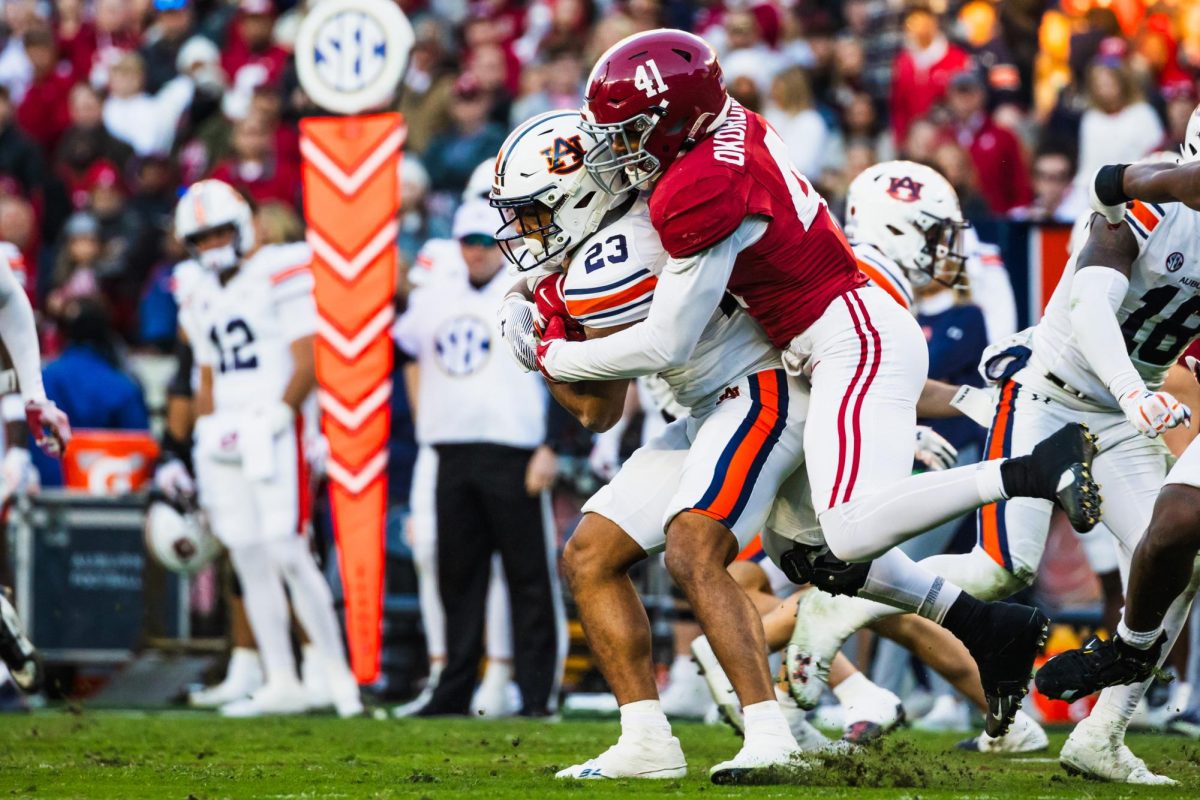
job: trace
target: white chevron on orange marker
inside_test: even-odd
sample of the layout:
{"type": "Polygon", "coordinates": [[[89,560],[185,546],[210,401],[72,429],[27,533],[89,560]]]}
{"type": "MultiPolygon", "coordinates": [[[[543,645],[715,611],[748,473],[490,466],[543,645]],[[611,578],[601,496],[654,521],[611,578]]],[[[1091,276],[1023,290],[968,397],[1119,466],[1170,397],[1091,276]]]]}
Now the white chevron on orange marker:
{"type": "Polygon", "coordinates": [[[305,238],[315,254],[347,282],[351,282],[387,248],[394,245],[398,234],[398,224],[394,218],[388,221],[359,252],[353,259],[348,260],[323,238],[315,228],[310,227],[305,238]]]}
{"type": "Polygon", "coordinates": [[[342,465],[334,458],[329,458],[326,467],[328,477],[352,495],[358,495],[386,469],[388,458],[387,450],[378,453],[371,459],[358,472],[353,472],[342,465]]]}
{"type": "Polygon", "coordinates": [[[389,304],[381,308],[378,313],[360,328],[352,338],[347,338],[322,316],[317,319],[317,334],[346,360],[352,360],[360,354],[380,335],[385,332],[395,317],[395,309],[389,304]]]}
{"type": "Polygon", "coordinates": [[[378,145],[353,173],[348,174],[331,159],[321,148],[308,138],[301,138],[300,148],[303,158],[335,186],[343,195],[352,195],[377,173],[386,160],[394,156],[402,147],[406,134],[406,128],[401,126],[381,141],[378,145]]]}
{"type": "Polygon", "coordinates": [[[389,400],[393,385],[390,379],[383,383],[353,408],[348,407],[342,403],[332,394],[323,390],[319,390],[318,395],[321,409],[335,419],[344,427],[350,430],[356,430],[377,410],[389,400]]]}

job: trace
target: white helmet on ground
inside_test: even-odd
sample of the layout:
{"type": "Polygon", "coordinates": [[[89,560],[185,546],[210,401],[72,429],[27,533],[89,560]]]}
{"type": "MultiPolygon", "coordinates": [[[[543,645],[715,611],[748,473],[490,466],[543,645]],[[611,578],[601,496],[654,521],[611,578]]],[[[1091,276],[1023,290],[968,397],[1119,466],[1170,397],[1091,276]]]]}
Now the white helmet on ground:
{"type": "Polygon", "coordinates": [[[556,266],[598,227],[615,199],[604,191],[584,167],[584,155],[598,142],[580,128],[581,114],[574,110],[559,110],[540,114],[514,129],[503,144],[495,162],[490,200],[492,206],[500,210],[504,223],[497,231],[496,238],[508,259],[519,272],[542,266],[556,266]]]}
{"type": "Polygon", "coordinates": [[[182,512],[170,503],[160,500],[154,500],[146,513],[145,542],[147,550],[158,562],[171,571],[186,574],[192,574],[211,562],[220,551],[221,547],[218,541],[209,530],[207,523],[200,511],[191,510],[182,512]]]}
{"type": "Polygon", "coordinates": [[[962,251],[960,231],[969,225],[963,219],[956,192],[946,179],[931,167],[908,161],[890,161],[874,165],[861,173],[851,184],[848,191],[845,229],[848,237],[874,245],[901,267],[914,286],[923,286],[935,279],[949,286],[959,285],[965,259],[962,251]]]}
{"type": "Polygon", "coordinates": [[[203,265],[218,271],[236,266],[239,259],[254,248],[255,240],[252,211],[246,200],[229,184],[213,179],[206,179],[192,184],[178,202],[175,212],[175,235],[187,247],[190,254],[203,265]],[[225,227],[232,227],[237,234],[231,247],[200,253],[195,248],[195,238],[201,234],[225,227]]]}
{"type": "Polygon", "coordinates": [[[1189,119],[1181,149],[1183,163],[1200,160],[1200,104],[1193,111],[1189,119]]]}

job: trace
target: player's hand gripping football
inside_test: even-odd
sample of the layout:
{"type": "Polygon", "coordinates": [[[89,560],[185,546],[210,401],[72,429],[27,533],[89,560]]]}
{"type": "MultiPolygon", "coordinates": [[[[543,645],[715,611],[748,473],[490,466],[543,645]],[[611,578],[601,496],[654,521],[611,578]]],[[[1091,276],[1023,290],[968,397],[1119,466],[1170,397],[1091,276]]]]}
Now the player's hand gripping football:
{"type": "Polygon", "coordinates": [[[534,324],[539,341],[536,351],[536,359],[537,367],[548,380],[556,380],[545,368],[545,359],[552,345],[557,341],[583,341],[586,337],[583,327],[569,315],[562,286],[566,276],[562,273],[554,273],[540,280],[533,290],[536,312],[534,324]]]}
{"type": "Polygon", "coordinates": [[[28,426],[36,444],[50,456],[60,457],[71,437],[71,427],[67,415],[48,399],[26,401],[25,413],[28,426]]]}
{"type": "Polygon", "coordinates": [[[1191,411],[1185,404],[1181,403],[1169,393],[1134,389],[1119,399],[1120,406],[1129,422],[1141,433],[1149,438],[1155,438],[1164,431],[1182,424],[1190,427],[1191,411]]]}

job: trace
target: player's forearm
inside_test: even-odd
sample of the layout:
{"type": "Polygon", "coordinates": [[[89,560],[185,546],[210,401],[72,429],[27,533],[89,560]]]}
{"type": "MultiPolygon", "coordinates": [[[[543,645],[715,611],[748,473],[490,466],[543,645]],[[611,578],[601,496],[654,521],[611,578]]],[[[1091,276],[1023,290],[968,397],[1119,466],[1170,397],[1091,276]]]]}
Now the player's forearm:
{"type": "Polygon", "coordinates": [[[1116,399],[1134,390],[1145,390],[1145,386],[1128,355],[1125,341],[1115,314],[1128,288],[1129,279],[1116,270],[1098,266],[1085,266],[1073,277],[1070,301],[1070,318],[1073,334],[1080,349],[1092,369],[1116,399]]]}
{"type": "Polygon", "coordinates": [[[1200,211],[1200,162],[1196,162],[1177,165],[1159,162],[1155,163],[1141,163],[1129,165],[1124,171],[1122,187],[1127,197],[1145,202],[1159,203],[1178,202],[1200,211]]]}
{"type": "Polygon", "coordinates": [[[639,377],[678,367],[686,363],[723,296],[739,249],[735,238],[731,237],[706,251],[685,259],[672,259],[659,277],[646,320],[601,339],[582,342],[560,342],[551,349],[544,365],[555,379],[568,382],[639,377]]]}
{"type": "Polygon", "coordinates": [[[931,379],[927,379],[917,403],[917,417],[921,419],[933,419],[954,417],[961,415],[959,411],[951,405],[951,401],[955,396],[959,387],[944,382],[931,379]]]}
{"type": "Polygon", "coordinates": [[[554,383],[547,381],[547,386],[554,399],[588,430],[597,433],[604,432],[611,428],[620,420],[624,409],[628,380],[615,380],[611,381],[586,381],[575,383],[554,383]]]}
{"type": "Polygon", "coordinates": [[[23,289],[18,285],[10,270],[5,267],[0,288],[0,334],[3,338],[17,376],[21,395],[25,401],[46,399],[42,378],[40,352],[35,320],[32,309],[23,289]]]}
{"type": "Polygon", "coordinates": [[[303,404],[316,385],[314,343],[314,337],[310,335],[296,340],[290,346],[293,362],[293,370],[281,400],[298,414],[303,404]]]}
{"type": "Polygon", "coordinates": [[[200,369],[200,373],[198,385],[195,395],[195,418],[212,414],[215,408],[213,392],[213,377],[211,365],[203,365],[200,369]]]}

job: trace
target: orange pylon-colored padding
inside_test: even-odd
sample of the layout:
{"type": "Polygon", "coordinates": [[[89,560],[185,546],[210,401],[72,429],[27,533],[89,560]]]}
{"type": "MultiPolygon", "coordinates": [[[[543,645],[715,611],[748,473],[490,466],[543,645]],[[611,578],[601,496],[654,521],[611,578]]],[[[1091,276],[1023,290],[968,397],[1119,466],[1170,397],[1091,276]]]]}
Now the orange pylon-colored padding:
{"type": "Polygon", "coordinates": [[[347,630],[351,664],[360,683],[374,681],[379,673],[384,575],[384,529],[393,360],[390,336],[397,268],[396,219],[399,203],[398,170],[406,129],[398,113],[354,117],[305,119],[300,123],[305,215],[313,258],[316,302],[319,314],[316,361],[323,430],[331,447],[328,465],[335,533],[345,597],[347,630]]]}

